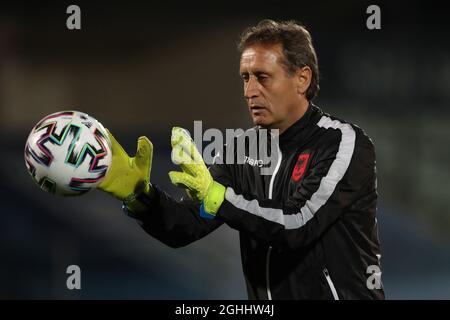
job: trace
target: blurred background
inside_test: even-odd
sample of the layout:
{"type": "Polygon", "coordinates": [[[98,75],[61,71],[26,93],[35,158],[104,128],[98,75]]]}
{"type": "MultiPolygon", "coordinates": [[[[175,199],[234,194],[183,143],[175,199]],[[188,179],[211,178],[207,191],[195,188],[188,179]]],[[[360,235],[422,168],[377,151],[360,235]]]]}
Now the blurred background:
{"type": "Polygon", "coordinates": [[[448,201],[450,194],[450,128],[448,124],[450,113],[450,29],[444,4],[427,1],[369,2],[365,1],[249,2],[244,3],[217,2],[212,6],[193,2],[149,1],[27,3],[18,1],[13,5],[0,4],[0,202],[0,299],[247,299],[241,265],[237,232],[225,225],[203,239],[184,248],[171,249],[146,234],[135,221],[122,214],[120,203],[98,190],[78,198],[58,198],[39,190],[28,175],[23,158],[23,148],[31,127],[47,114],[68,109],[83,111],[96,118],[112,131],[130,154],[134,154],[138,136],[148,135],[156,148],[151,180],[178,199],[182,194],[170,184],[167,172],[175,168],[170,161],[170,131],[175,124],[192,130],[194,120],[203,120],[203,128],[246,128],[252,125],[243,98],[238,71],[239,57],[235,45],[242,30],[264,18],[294,19],[303,23],[311,32],[319,59],[321,74],[321,90],[315,102],[325,111],[359,125],[372,139],[376,147],[379,197],[378,218],[382,252],[382,277],[387,299],[450,299],[450,211],[448,201]],[[67,8],[72,3],[81,7],[81,30],[66,29],[67,8]],[[73,263],[81,267],[81,290],[68,290],[66,268],[73,263]],[[372,3],[381,7],[381,30],[368,30],[366,9],[372,3]]]}

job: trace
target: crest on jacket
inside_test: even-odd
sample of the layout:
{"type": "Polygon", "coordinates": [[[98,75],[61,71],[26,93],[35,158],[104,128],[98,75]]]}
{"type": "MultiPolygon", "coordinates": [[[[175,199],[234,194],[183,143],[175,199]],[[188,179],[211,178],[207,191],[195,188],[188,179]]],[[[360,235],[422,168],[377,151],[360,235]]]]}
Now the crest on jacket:
{"type": "Polygon", "coordinates": [[[310,155],[310,153],[301,153],[298,157],[294,168],[292,172],[292,180],[295,182],[299,182],[302,178],[306,170],[309,161],[310,155]]]}

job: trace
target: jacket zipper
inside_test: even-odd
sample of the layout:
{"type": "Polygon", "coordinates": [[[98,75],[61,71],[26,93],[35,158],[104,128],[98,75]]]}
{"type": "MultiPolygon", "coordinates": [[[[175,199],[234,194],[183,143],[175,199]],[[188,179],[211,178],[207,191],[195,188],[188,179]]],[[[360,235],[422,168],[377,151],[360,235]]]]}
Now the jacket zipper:
{"type": "MultiPolygon", "coordinates": [[[[269,246],[266,257],[266,288],[268,300],[272,300],[271,290],[270,289],[270,272],[269,274],[270,257],[272,248],[273,247],[269,246]]],[[[278,145],[277,144],[278,159],[277,164],[271,178],[269,185],[269,199],[272,199],[273,191],[273,186],[275,178],[279,170],[282,158],[282,154],[280,149],[278,145]]]]}
{"type": "Polygon", "coordinates": [[[323,274],[325,275],[328,285],[332,293],[334,300],[339,300],[339,297],[337,293],[336,289],[332,280],[327,269],[328,268],[324,268],[323,270],[323,274]]]}

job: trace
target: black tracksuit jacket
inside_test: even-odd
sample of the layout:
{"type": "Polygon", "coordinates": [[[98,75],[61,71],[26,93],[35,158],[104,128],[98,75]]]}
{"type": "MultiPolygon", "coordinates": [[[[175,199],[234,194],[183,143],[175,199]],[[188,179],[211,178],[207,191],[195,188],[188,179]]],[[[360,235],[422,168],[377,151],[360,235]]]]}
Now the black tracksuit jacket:
{"type": "Polygon", "coordinates": [[[276,159],[277,163],[272,175],[260,175],[260,166],[251,161],[241,164],[214,164],[209,169],[214,179],[226,187],[225,199],[213,221],[199,216],[199,204],[187,199],[176,201],[156,186],[152,199],[141,195],[138,199],[144,204],[145,210],[131,214],[140,221],[146,232],[171,247],[182,247],[205,236],[224,223],[239,231],[242,263],[249,299],[384,299],[384,293],[381,283],[380,259],[381,255],[376,216],[377,192],[374,144],[359,127],[326,114],[317,106],[310,104],[304,116],[280,135],[276,159]]]}

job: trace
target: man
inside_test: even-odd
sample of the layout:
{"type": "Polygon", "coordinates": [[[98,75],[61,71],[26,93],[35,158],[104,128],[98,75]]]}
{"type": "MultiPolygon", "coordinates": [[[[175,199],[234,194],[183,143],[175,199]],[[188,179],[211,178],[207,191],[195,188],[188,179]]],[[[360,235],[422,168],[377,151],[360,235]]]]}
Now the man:
{"type": "MultiPolygon", "coordinates": [[[[255,126],[252,130],[279,129],[278,144],[273,152],[277,155],[275,170],[269,175],[261,175],[261,167],[246,162],[242,164],[214,164],[208,170],[188,134],[182,128],[174,128],[172,134],[172,160],[181,165],[182,172],[169,172],[172,183],[186,189],[191,198],[177,202],[157,187],[150,184],[152,145],[146,137],[139,138],[137,156],[130,159],[111,134],[114,164],[100,188],[123,201],[128,214],[139,220],[147,233],[172,247],[184,246],[207,235],[224,223],[239,231],[243,269],[250,299],[384,299],[384,294],[380,280],[380,272],[373,274],[369,270],[379,270],[380,246],[377,232],[376,211],[377,192],[374,148],[371,141],[360,128],[324,113],[311,102],[319,90],[318,62],[309,32],[303,27],[293,22],[277,22],[266,19],[243,33],[239,46],[241,55],[240,68],[245,98],[255,126]]],[[[236,153],[235,158],[244,156],[236,153]]]]}

